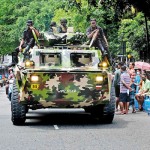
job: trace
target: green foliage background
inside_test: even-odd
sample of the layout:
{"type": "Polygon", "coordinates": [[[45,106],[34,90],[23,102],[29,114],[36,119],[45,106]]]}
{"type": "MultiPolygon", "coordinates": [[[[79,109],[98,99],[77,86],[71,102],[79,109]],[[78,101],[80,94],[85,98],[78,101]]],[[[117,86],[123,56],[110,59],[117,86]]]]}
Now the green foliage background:
{"type": "MultiPolygon", "coordinates": [[[[1,8],[0,9],[0,54],[6,54],[11,53],[19,43],[19,39],[21,38],[23,32],[26,27],[26,21],[31,18],[34,22],[34,26],[41,31],[46,31],[49,27],[49,23],[52,21],[56,21],[58,25],[61,18],[67,18],[68,22],[68,26],[74,26],[75,31],[82,32],[86,33],[86,29],[89,25],[90,18],[96,18],[98,25],[103,28],[109,43],[109,48],[112,54],[115,55],[121,53],[121,45],[122,41],[126,41],[127,45],[127,53],[131,53],[138,58],[138,51],[146,49],[146,37],[144,17],[142,13],[139,13],[136,15],[127,14],[118,21],[115,17],[115,8],[112,6],[106,7],[102,6],[94,7],[88,4],[87,0],[38,0],[1,0],[0,3],[1,8]],[[80,1],[82,3],[76,3],[80,1]]],[[[150,22],[148,22],[148,23],[150,27],[150,22]]]]}

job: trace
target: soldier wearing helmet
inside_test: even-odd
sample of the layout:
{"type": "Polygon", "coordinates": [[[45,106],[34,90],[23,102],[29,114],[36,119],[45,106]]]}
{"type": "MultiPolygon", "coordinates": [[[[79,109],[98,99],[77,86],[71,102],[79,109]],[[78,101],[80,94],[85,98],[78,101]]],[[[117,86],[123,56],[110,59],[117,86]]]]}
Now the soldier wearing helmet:
{"type": "Polygon", "coordinates": [[[33,30],[34,31],[38,39],[39,35],[40,35],[38,30],[33,26],[33,22],[32,20],[28,20],[26,23],[27,27],[26,30],[24,30],[22,39],[21,40],[19,47],[16,48],[14,52],[12,52],[12,64],[9,66],[11,66],[18,63],[18,54],[21,50],[22,51],[23,48],[28,48],[28,49],[32,48],[35,44],[35,39],[33,34],[33,30]]]}
{"type": "Polygon", "coordinates": [[[58,28],[58,33],[67,33],[67,19],[61,19],[60,22],[60,26],[58,28]]]}
{"type": "Polygon", "coordinates": [[[51,22],[50,25],[50,27],[48,31],[50,33],[57,33],[57,26],[56,22],[51,22]]]}
{"type": "Polygon", "coordinates": [[[38,39],[39,35],[39,34],[38,30],[34,27],[33,26],[33,21],[32,20],[28,20],[27,23],[27,29],[23,32],[23,36],[19,46],[19,50],[20,50],[24,47],[26,47],[26,45],[30,44],[31,47],[33,47],[35,43],[35,41],[32,31],[33,29],[38,39]]]}

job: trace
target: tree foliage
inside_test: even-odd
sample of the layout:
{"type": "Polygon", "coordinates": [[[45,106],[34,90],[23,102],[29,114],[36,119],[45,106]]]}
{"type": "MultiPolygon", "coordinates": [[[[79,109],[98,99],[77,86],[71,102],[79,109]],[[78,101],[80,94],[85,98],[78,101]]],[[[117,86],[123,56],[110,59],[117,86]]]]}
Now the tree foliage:
{"type": "MultiPolygon", "coordinates": [[[[137,16],[132,19],[123,19],[121,22],[120,28],[119,29],[118,34],[123,41],[127,41],[128,43],[127,51],[128,53],[132,53],[132,51],[146,51],[147,49],[147,43],[146,32],[145,21],[144,17],[142,13],[138,13],[137,16]]],[[[149,26],[150,28],[150,22],[148,22],[149,26]]]]}
{"type": "Polygon", "coordinates": [[[28,19],[32,19],[34,22],[34,26],[40,30],[40,31],[48,29],[49,24],[51,20],[54,15],[55,9],[60,8],[62,7],[62,3],[64,3],[57,0],[43,0],[39,1],[33,0],[34,1],[26,0],[12,0],[14,1],[6,0],[1,0],[0,3],[1,8],[0,9],[0,35],[2,40],[0,40],[0,50],[1,54],[5,54],[10,52],[14,50],[14,49],[19,43],[19,38],[21,38],[23,32],[26,27],[26,22],[28,19]]]}
{"type": "Polygon", "coordinates": [[[19,39],[21,38],[23,32],[26,27],[26,21],[31,18],[34,22],[34,26],[41,31],[49,30],[48,29],[51,21],[56,21],[58,25],[61,18],[66,18],[68,21],[68,26],[73,26],[76,32],[86,32],[86,28],[89,26],[89,22],[90,18],[97,18],[97,24],[103,28],[109,43],[109,48],[112,54],[119,54],[121,50],[121,44],[124,39],[127,43],[127,52],[130,53],[133,51],[137,51],[141,50],[146,49],[146,40],[144,17],[142,13],[138,13],[137,16],[130,14],[133,12],[133,8],[125,14],[120,18],[119,13],[120,12],[116,13],[117,6],[122,4],[117,5],[117,0],[111,1],[106,1],[107,3],[98,5],[99,0],[60,0],[31,0],[33,1],[27,0],[12,0],[14,1],[6,0],[1,0],[0,3],[1,8],[0,9],[0,38],[1,36],[0,45],[0,53],[5,54],[9,53],[14,50],[19,43],[19,39]]]}

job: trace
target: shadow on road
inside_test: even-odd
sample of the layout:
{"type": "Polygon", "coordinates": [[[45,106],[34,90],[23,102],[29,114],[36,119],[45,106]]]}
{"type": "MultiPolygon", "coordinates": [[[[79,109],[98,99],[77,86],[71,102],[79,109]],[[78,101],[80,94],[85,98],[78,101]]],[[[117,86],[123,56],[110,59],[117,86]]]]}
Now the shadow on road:
{"type": "Polygon", "coordinates": [[[93,118],[90,114],[86,113],[85,112],[80,110],[81,111],[66,111],[58,110],[56,111],[29,111],[29,113],[27,113],[26,121],[25,126],[32,126],[54,125],[58,125],[62,127],[70,127],[74,126],[82,128],[81,127],[81,126],[85,127],[85,126],[89,128],[98,127],[99,129],[100,125],[102,128],[108,127],[113,128],[123,128],[127,126],[128,122],[124,120],[121,118],[116,118],[115,116],[113,123],[111,124],[105,124],[100,122],[95,118],[93,118]]]}

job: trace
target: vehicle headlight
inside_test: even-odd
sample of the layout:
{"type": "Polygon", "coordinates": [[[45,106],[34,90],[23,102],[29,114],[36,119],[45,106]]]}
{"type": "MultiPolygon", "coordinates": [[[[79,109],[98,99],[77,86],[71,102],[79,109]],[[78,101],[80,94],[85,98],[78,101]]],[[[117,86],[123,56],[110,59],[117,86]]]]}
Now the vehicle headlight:
{"type": "Polygon", "coordinates": [[[107,67],[108,65],[106,62],[102,62],[102,65],[103,67],[107,67]]]}
{"type": "Polygon", "coordinates": [[[97,82],[102,82],[104,80],[103,76],[97,76],[96,79],[97,82]]]}
{"type": "Polygon", "coordinates": [[[100,63],[99,62],[99,67],[107,68],[108,67],[108,63],[104,61],[100,63]]]}
{"type": "Polygon", "coordinates": [[[30,67],[34,66],[34,62],[29,60],[28,59],[25,63],[25,67],[30,67]]]}
{"type": "Polygon", "coordinates": [[[31,77],[31,81],[34,82],[40,81],[39,80],[39,76],[35,75],[32,75],[31,77]]]}

